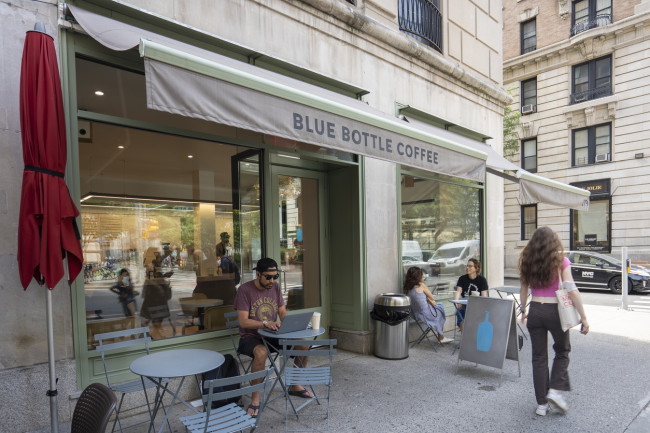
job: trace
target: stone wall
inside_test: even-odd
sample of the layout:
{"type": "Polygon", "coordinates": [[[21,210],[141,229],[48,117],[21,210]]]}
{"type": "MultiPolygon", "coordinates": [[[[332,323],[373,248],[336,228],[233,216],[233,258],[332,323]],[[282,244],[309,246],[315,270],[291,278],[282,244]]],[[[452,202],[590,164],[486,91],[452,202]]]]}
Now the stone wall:
{"type": "MultiPolygon", "coordinates": [[[[644,124],[647,120],[650,77],[643,71],[649,66],[646,54],[650,46],[650,33],[647,28],[650,18],[649,12],[639,8],[639,13],[604,27],[589,30],[551,46],[540,47],[534,52],[504,62],[504,86],[513,91],[516,102],[511,108],[518,109],[520,82],[537,76],[537,112],[521,117],[520,138],[537,137],[538,174],[566,183],[611,178],[612,202],[612,255],[620,255],[620,247],[625,246],[641,261],[650,257],[650,232],[645,221],[650,205],[646,197],[648,189],[647,172],[649,156],[646,144],[650,134],[644,124]],[[613,71],[613,95],[569,106],[571,66],[607,55],[612,55],[613,71]],[[612,149],[610,162],[577,167],[571,167],[571,130],[607,122],[612,123],[612,149]],[[644,153],[644,158],[634,158],[637,153],[644,153]]],[[[520,240],[520,205],[517,200],[518,186],[506,181],[505,222],[506,268],[514,268],[520,251],[527,242],[520,240]]],[[[570,247],[570,211],[538,203],[538,226],[547,225],[558,231],[566,248],[570,247]]],[[[641,7],[640,2],[617,2],[614,9],[630,11],[634,3],[641,7]]],[[[520,163],[518,154],[515,162],[520,163]]]]}

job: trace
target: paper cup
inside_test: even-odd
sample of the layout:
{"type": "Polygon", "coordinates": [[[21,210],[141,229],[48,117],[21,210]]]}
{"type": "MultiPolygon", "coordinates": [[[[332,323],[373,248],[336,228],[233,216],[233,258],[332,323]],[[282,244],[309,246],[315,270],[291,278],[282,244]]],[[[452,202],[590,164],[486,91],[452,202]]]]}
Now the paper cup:
{"type": "Polygon", "coordinates": [[[320,327],[320,323],[321,313],[316,312],[313,314],[312,321],[312,329],[318,330],[320,327]]]}

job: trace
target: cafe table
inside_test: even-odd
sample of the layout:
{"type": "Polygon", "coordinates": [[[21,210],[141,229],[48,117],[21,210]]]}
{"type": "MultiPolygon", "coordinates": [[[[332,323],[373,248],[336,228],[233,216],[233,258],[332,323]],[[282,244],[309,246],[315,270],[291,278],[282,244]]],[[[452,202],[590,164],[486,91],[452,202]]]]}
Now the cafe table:
{"type": "Polygon", "coordinates": [[[199,349],[172,349],[145,355],[133,361],[130,366],[130,370],[141,377],[144,386],[144,379],[147,378],[156,383],[157,388],[154,407],[148,432],[154,427],[154,421],[158,410],[163,403],[165,393],[172,395],[172,399],[165,413],[165,417],[158,432],[161,433],[176,400],[180,401],[196,413],[199,413],[195,408],[179,396],[185,377],[194,376],[200,393],[202,393],[200,381],[198,375],[219,367],[224,363],[224,356],[214,351],[199,349]],[[163,379],[181,378],[175,390],[170,390],[171,383],[163,379]]]}
{"type": "Polygon", "coordinates": [[[264,405],[265,407],[270,400],[271,395],[277,383],[279,382],[283,390],[285,397],[288,397],[288,391],[282,379],[282,375],[286,366],[283,364],[278,369],[279,355],[275,360],[272,355],[272,351],[279,352],[280,348],[275,346],[272,342],[276,339],[289,339],[302,340],[312,338],[310,339],[315,339],[319,336],[325,333],[325,329],[321,327],[318,329],[309,329],[281,334],[277,334],[265,329],[258,329],[258,333],[262,338],[264,344],[267,349],[268,358],[276,374],[276,378],[266,398],[264,405]]]}

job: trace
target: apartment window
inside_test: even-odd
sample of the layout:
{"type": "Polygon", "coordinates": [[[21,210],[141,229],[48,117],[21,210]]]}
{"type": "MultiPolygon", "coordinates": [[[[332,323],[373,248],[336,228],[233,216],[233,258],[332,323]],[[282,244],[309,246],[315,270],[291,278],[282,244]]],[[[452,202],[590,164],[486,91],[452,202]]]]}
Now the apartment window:
{"type": "Polygon", "coordinates": [[[528,114],[536,112],[537,100],[537,80],[538,79],[534,78],[526,81],[522,81],[521,86],[521,114],[528,114]]]}
{"type": "Polygon", "coordinates": [[[521,206],[521,240],[529,240],[537,228],[537,207],[536,203],[531,205],[525,205],[521,206]]]}
{"type": "Polygon", "coordinates": [[[611,95],[612,93],[612,59],[610,55],[592,60],[572,67],[572,93],[569,100],[571,104],[578,103],[611,95]]]}
{"type": "Polygon", "coordinates": [[[442,16],[440,8],[439,0],[399,0],[398,4],[399,24],[400,31],[407,33],[419,41],[436,49],[437,51],[442,52],[442,16]]]}
{"type": "Polygon", "coordinates": [[[525,22],[521,24],[521,54],[525,54],[532,51],[536,50],[536,20],[534,17],[533,19],[525,22]]]}
{"type": "Polygon", "coordinates": [[[573,151],[572,166],[578,166],[603,162],[611,160],[611,124],[598,125],[573,131],[573,151]]]}
{"type": "Polygon", "coordinates": [[[573,8],[571,34],[572,36],[584,31],[594,28],[611,24],[612,20],[612,4],[611,0],[582,0],[573,2],[573,8]]]}
{"type": "Polygon", "coordinates": [[[532,173],[537,172],[537,138],[530,138],[532,139],[523,140],[521,145],[522,157],[521,156],[522,164],[522,168],[532,173]]]}

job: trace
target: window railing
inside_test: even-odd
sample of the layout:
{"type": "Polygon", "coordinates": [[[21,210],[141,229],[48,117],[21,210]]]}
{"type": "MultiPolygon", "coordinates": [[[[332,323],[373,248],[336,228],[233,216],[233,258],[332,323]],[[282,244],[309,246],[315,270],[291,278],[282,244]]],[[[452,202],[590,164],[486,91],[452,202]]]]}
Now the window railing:
{"type": "Polygon", "coordinates": [[[595,16],[595,18],[577,23],[572,27],[571,32],[571,37],[577,34],[593,28],[600,27],[608,25],[612,23],[612,14],[603,14],[595,16]]]}
{"type": "Polygon", "coordinates": [[[612,95],[611,83],[610,85],[598,87],[597,88],[571,94],[569,100],[569,104],[574,104],[584,102],[590,100],[597,99],[603,97],[612,95]]]}
{"type": "Polygon", "coordinates": [[[441,52],[442,52],[442,15],[438,7],[430,0],[399,0],[399,29],[404,32],[411,34],[417,39],[441,52]]]}

